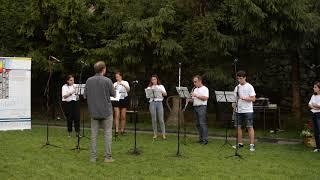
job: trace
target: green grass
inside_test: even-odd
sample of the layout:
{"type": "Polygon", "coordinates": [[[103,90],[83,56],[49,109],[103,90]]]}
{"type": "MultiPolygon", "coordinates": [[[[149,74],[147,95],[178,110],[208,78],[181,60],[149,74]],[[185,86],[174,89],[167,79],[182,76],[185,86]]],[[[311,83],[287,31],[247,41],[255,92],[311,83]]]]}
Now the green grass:
{"type": "MultiPolygon", "coordinates": [[[[279,132],[275,133],[271,133],[267,128],[265,132],[264,130],[260,128],[255,128],[255,136],[258,138],[271,138],[294,139],[301,139],[300,135],[299,130],[286,129],[286,130],[279,132]]],[[[151,122],[150,115],[145,113],[140,113],[138,119],[139,117],[139,121],[136,127],[140,130],[147,131],[152,131],[152,127],[151,122]]],[[[209,135],[214,136],[225,136],[225,128],[221,127],[213,126],[213,125],[209,123],[209,128],[208,126],[209,134],[209,135]]],[[[32,124],[35,125],[44,125],[46,122],[45,118],[40,116],[33,116],[32,120],[32,124]]],[[[193,121],[186,123],[186,129],[188,133],[191,133],[196,134],[197,132],[194,121],[193,121]]],[[[61,126],[65,127],[66,125],[66,121],[62,119],[58,120],[54,119],[49,120],[50,125],[57,126],[61,126]]],[[[130,115],[128,115],[127,118],[127,123],[126,128],[131,129],[133,129],[134,125],[130,120],[130,115]]],[[[177,128],[176,126],[170,126],[166,125],[166,127],[167,131],[174,132],[178,129],[177,128]]],[[[232,127],[228,127],[230,128],[228,132],[230,136],[234,137],[236,132],[232,127]]],[[[84,116],[85,122],[85,127],[90,127],[90,121],[88,118],[88,116],[84,116]]],[[[82,121],[81,123],[81,128],[82,126],[82,121]]]]}
{"type": "MultiPolygon", "coordinates": [[[[245,160],[240,160],[236,157],[224,158],[235,153],[228,145],[221,148],[223,141],[212,139],[207,146],[202,146],[195,143],[196,138],[188,137],[187,145],[181,145],[181,151],[182,157],[174,157],[177,149],[175,135],[169,135],[167,141],[159,140],[153,142],[151,134],[138,134],[138,147],[144,152],[138,156],[128,154],[128,150],[133,147],[133,134],[122,135],[120,140],[113,143],[112,149],[115,162],[111,164],[107,164],[103,163],[103,142],[102,131],[100,134],[98,148],[98,160],[96,164],[89,163],[89,152],[85,150],[78,152],[68,150],[76,145],[76,137],[66,138],[66,130],[62,128],[54,128],[50,129],[50,143],[64,147],[62,148],[47,147],[42,149],[40,148],[45,142],[45,128],[33,128],[33,130],[0,132],[0,179],[237,179],[319,179],[320,153],[312,153],[310,148],[306,148],[302,145],[282,145],[262,143],[257,144],[257,151],[252,153],[245,148],[239,152],[245,160]]],[[[87,148],[90,141],[84,137],[81,141],[81,146],[87,148]]]]}

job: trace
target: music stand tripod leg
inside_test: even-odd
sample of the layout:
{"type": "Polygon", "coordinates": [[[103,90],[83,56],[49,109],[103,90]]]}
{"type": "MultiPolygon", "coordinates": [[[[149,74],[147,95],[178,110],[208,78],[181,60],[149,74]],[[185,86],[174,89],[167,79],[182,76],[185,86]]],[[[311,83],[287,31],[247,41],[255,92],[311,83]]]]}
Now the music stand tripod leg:
{"type": "Polygon", "coordinates": [[[85,148],[81,148],[80,145],[80,138],[81,140],[80,135],[78,132],[77,139],[77,144],[75,148],[70,149],[70,150],[74,150],[80,152],[82,150],[88,150],[85,148]]]}
{"type": "Polygon", "coordinates": [[[130,150],[129,151],[130,154],[135,155],[139,155],[143,152],[141,150],[137,148],[137,112],[134,111],[135,116],[134,125],[134,148],[130,150]]]}
{"type": "Polygon", "coordinates": [[[85,138],[90,139],[87,135],[86,137],[85,130],[85,126],[84,128],[85,124],[84,113],[83,110],[81,114],[82,114],[82,137],[80,138],[85,138]]]}
{"type": "MultiPolygon", "coordinates": [[[[228,100],[226,91],[221,91],[223,92],[217,91],[215,91],[216,98],[218,105],[218,107],[221,106],[218,104],[222,103],[227,103],[231,102],[232,103],[233,101],[228,100]]],[[[229,123],[228,123],[229,121],[227,120],[226,119],[224,124],[225,126],[225,139],[224,144],[219,148],[225,147],[223,146],[228,145],[232,146],[232,145],[228,140],[228,129],[229,123]]],[[[234,119],[234,113],[232,116],[232,119],[234,119]]],[[[222,108],[217,108],[219,109],[217,110],[221,109],[222,108]]],[[[231,92],[232,94],[234,93],[232,92],[231,92]]],[[[230,95],[230,92],[229,93],[230,95]]]]}
{"type": "Polygon", "coordinates": [[[182,157],[180,150],[180,136],[181,120],[181,111],[182,113],[181,106],[181,100],[182,98],[180,97],[179,101],[179,105],[178,120],[178,124],[177,139],[177,148],[176,157],[182,157]]]}
{"type": "Polygon", "coordinates": [[[187,141],[186,128],[185,121],[183,121],[184,131],[184,145],[187,145],[187,141]]]}
{"type": "Polygon", "coordinates": [[[46,131],[46,142],[41,148],[41,149],[48,146],[59,148],[61,148],[61,147],[56,145],[50,144],[49,139],[49,121],[47,117],[46,131]]]}
{"type": "Polygon", "coordinates": [[[225,139],[224,143],[221,147],[221,148],[225,146],[226,145],[230,145],[232,148],[232,144],[228,141],[228,125],[226,124],[228,124],[226,121],[225,134],[225,139]]]}
{"type": "MultiPolygon", "coordinates": [[[[116,122],[114,122],[114,140],[115,142],[119,140],[120,140],[119,137],[118,131],[117,133],[116,130],[116,122]]],[[[130,115],[130,122],[131,120],[131,113],[130,115]]]]}

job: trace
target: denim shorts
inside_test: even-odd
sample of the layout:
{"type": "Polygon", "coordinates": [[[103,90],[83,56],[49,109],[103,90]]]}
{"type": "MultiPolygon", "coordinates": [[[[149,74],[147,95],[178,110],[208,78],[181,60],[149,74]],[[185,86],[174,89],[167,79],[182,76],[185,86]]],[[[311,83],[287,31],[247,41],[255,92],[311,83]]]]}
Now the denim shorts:
{"type": "Polygon", "coordinates": [[[242,126],[245,120],[246,124],[247,129],[248,128],[252,128],[253,126],[253,112],[249,113],[236,113],[236,115],[234,121],[234,125],[235,127],[239,126],[237,127],[242,127],[242,126]]]}

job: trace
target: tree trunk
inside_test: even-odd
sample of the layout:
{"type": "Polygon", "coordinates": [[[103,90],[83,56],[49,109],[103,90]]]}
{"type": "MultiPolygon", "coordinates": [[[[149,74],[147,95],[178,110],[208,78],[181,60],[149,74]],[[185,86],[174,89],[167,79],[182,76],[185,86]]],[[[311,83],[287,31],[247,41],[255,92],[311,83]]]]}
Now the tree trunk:
{"type": "Polygon", "coordinates": [[[207,5],[207,0],[200,0],[199,10],[200,12],[200,16],[205,16],[206,14],[208,3],[207,5]]]}
{"type": "Polygon", "coordinates": [[[195,0],[194,3],[195,1],[195,5],[196,7],[194,13],[195,15],[200,16],[205,16],[207,11],[208,5],[208,4],[207,0],[195,0]]]}
{"type": "Polygon", "coordinates": [[[293,58],[292,63],[292,111],[295,122],[296,127],[302,127],[303,122],[301,120],[301,115],[302,117],[301,110],[300,91],[300,76],[299,65],[301,56],[301,52],[299,48],[298,47],[296,57],[293,58]]]}

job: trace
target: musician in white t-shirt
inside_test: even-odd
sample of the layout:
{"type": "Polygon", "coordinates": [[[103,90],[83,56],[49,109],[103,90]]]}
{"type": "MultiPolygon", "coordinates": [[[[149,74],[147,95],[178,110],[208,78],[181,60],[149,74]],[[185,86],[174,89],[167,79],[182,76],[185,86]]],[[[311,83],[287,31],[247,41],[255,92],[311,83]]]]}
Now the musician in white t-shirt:
{"type": "Polygon", "coordinates": [[[202,82],[202,77],[199,75],[197,75],[193,77],[193,83],[195,87],[193,91],[194,92],[191,92],[192,99],[187,100],[187,102],[191,101],[193,102],[194,112],[196,120],[196,126],[198,130],[199,136],[199,140],[198,142],[203,145],[209,144],[208,143],[208,134],[207,115],[207,102],[209,98],[209,89],[205,86],[204,86],[202,82]]]}
{"type": "Polygon", "coordinates": [[[311,112],[312,112],[313,116],[312,115],[313,125],[314,135],[316,143],[316,147],[314,150],[314,152],[320,152],[320,82],[315,82],[313,88],[314,93],[311,98],[308,104],[309,107],[311,112]]]}
{"type": "Polygon", "coordinates": [[[62,98],[64,110],[67,119],[67,123],[68,137],[71,137],[72,130],[72,126],[74,123],[74,128],[78,137],[80,130],[80,108],[78,100],[78,94],[75,92],[78,92],[77,86],[74,83],[74,79],[73,75],[68,75],[66,79],[66,83],[62,87],[62,98]]]}
{"type": "Polygon", "coordinates": [[[125,133],[126,119],[126,114],[129,103],[128,94],[130,90],[130,87],[128,82],[123,80],[122,78],[122,74],[120,71],[116,71],[115,73],[115,77],[116,81],[113,85],[114,85],[115,90],[119,92],[120,94],[120,100],[118,101],[112,101],[113,108],[114,110],[115,130],[115,134],[117,137],[119,130],[119,120],[120,118],[121,125],[120,130],[120,134],[124,135],[123,134],[125,133]]]}
{"type": "Polygon", "coordinates": [[[155,98],[150,98],[149,103],[149,109],[151,114],[152,120],[152,125],[154,134],[153,139],[156,139],[157,137],[157,119],[159,122],[162,133],[162,138],[165,139],[166,139],[165,125],[164,120],[164,113],[163,106],[162,102],[164,98],[164,96],[167,96],[167,93],[164,87],[161,83],[160,80],[157,75],[152,75],[150,79],[149,85],[148,85],[147,89],[154,89],[161,92],[161,97],[155,98]]]}
{"type": "Polygon", "coordinates": [[[235,88],[234,91],[236,95],[237,99],[237,103],[232,103],[235,113],[236,111],[236,116],[234,124],[237,131],[238,137],[237,136],[238,144],[239,145],[234,145],[233,148],[241,148],[243,147],[242,134],[242,128],[241,128],[244,121],[246,122],[246,126],[248,130],[249,138],[250,143],[249,148],[250,151],[255,151],[254,138],[253,117],[253,103],[256,99],[256,95],[255,91],[253,87],[250,83],[246,82],[246,72],[244,71],[238,71],[236,76],[239,83],[235,88]]]}

